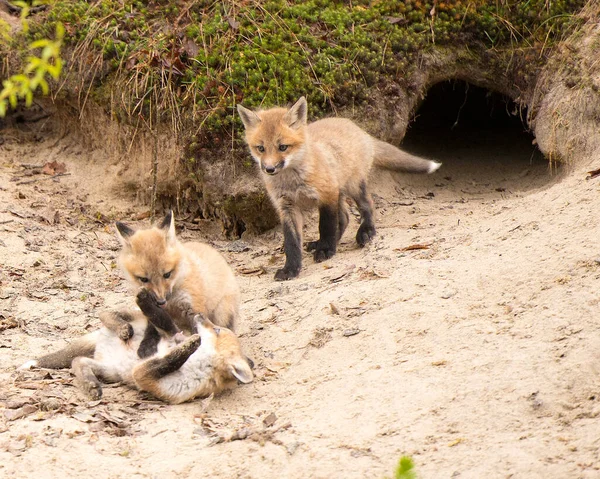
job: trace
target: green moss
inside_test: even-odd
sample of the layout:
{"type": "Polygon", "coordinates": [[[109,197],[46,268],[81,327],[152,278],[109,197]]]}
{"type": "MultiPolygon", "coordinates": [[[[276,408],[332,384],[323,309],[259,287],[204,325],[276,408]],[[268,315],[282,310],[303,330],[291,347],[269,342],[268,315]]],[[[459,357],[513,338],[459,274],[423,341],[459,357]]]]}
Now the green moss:
{"type": "MultiPolygon", "coordinates": [[[[250,107],[287,103],[295,100],[302,94],[307,95],[314,117],[328,113],[332,105],[359,104],[367,99],[369,90],[385,76],[394,75],[400,82],[413,71],[417,52],[435,48],[463,44],[482,49],[524,48],[538,53],[559,36],[573,19],[572,13],[583,7],[583,0],[509,2],[452,0],[438,2],[433,12],[433,2],[417,0],[398,1],[386,0],[375,2],[360,0],[350,3],[318,0],[298,1],[271,0],[265,2],[231,3],[199,1],[183,11],[175,0],[148,2],[127,0],[95,2],[58,0],[41,30],[58,20],[67,26],[71,43],[76,46],[89,39],[89,49],[103,55],[114,70],[125,65],[124,71],[133,81],[151,71],[159,72],[159,77],[168,73],[180,87],[179,99],[194,112],[194,121],[202,122],[204,129],[221,131],[240,126],[232,107],[239,101],[250,107]]],[[[144,108],[140,98],[131,97],[133,107],[128,113],[135,117],[144,108]]],[[[148,91],[137,91],[138,97],[146,96],[148,91]]],[[[158,77],[152,87],[162,87],[158,77]]]]}

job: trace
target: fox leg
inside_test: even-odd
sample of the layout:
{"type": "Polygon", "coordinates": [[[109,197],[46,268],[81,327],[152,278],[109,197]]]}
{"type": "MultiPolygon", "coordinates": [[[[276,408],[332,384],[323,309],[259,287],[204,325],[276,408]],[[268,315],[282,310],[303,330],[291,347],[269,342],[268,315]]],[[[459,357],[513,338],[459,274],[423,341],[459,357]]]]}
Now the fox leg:
{"type": "MultiPolygon", "coordinates": [[[[343,235],[347,226],[349,222],[349,214],[346,202],[346,196],[340,192],[338,203],[338,219],[337,240],[338,244],[343,235]]],[[[306,250],[310,252],[316,250],[319,241],[311,241],[306,243],[306,250]]]]}
{"type": "MultiPolygon", "coordinates": [[[[194,317],[198,314],[189,300],[180,300],[175,303],[174,307],[177,313],[172,315],[176,318],[176,325],[183,331],[189,334],[197,334],[197,323],[194,317]]],[[[168,310],[173,314],[173,309],[168,310]]]]}
{"type": "Polygon", "coordinates": [[[284,267],[276,271],[275,280],[279,281],[292,279],[298,276],[301,268],[302,260],[302,251],[301,247],[302,241],[302,227],[303,223],[302,214],[300,210],[293,202],[283,201],[279,206],[281,221],[283,226],[284,242],[284,249],[286,260],[284,267]]]}
{"type": "Polygon", "coordinates": [[[336,201],[335,206],[323,202],[319,207],[319,234],[320,236],[315,248],[314,257],[315,262],[321,262],[330,258],[335,255],[337,243],[339,238],[338,233],[339,212],[338,209],[339,207],[336,201]]]}
{"type": "Polygon", "coordinates": [[[72,371],[75,377],[75,385],[93,400],[99,400],[102,396],[102,386],[99,378],[102,378],[106,383],[121,381],[120,375],[114,371],[108,368],[101,363],[91,358],[85,357],[76,357],[72,363],[72,371]]]}
{"type": "Polygon", "coordinates": [[[361,247],[365,246],[375,235],[376,231],[373,219],[373,205],[372,200],[367,190],[366,183],[364,179],[360,184],[358,193],[353,196],[359,210],[361,217],[361,224],[358,230],[356,237],[357,244],[361,247]]]}
{"type": "Polygon", "coordinates": [[[148,320],[148,324],[144,333],[144,336],[138,348],[138,357],[143,359],[153,355],[157,352],[158,344],[161,339],[160,335],[156,328],[159,328],[164,331],[170,336],[177,334],[178,330],[171,317],[163,308],[159,307],[153,294],[145,289],[141,289],[138,293],[136,301],[142,312],[148,320]]]}
{"type": "MultiPolygon", "coordinates": [[[[234,296],[224,296],[209,316],[208,319],[216,325],[228,328],[228,329],[233,330],[235,326],[235,321],[239,315],[239,308],[237,298],[234,296]]],[[[194,319],[194,325],[197,325],[196,321],[194,319]]]]}
{"type": "Polygon", "coordinates": [[[99,314],[99,318],[103,326],[118,336],[122,341],[127,341],[134,335],[133,327],[129,323],[134,319],[131,313],[124,311],[104,311],[99,314]]]}
{"type": "Polygon", "coordinates": [[[149,291],[145,289],[141,289],[138,293],[136,300],[137,303],[143,313],[147,318],[149,322],[169,335],[174,335],[179,331],[170,315],[164,309],[159,306],[153,294],[149,291]]]}
{"type": "Polygon", "coordinates": [[[341,239],[349,222],[349,214],[345,195],[340,193],[338,204],[338,224],[337,241],[338,243],[341,239]]]}
{"type": "Polygon", "coordinates": [[[164,357],[157,357],[148,359],[135,367],[133,371],[133,378],[137,387],[141,390],[147,391],[159,398],[165,397],[160,385],[159,380],[167,375],[179,370],[200,345],[201,339],[199,335],[195,334],[186,339],[185,341],[172,349],[164,357]]]}

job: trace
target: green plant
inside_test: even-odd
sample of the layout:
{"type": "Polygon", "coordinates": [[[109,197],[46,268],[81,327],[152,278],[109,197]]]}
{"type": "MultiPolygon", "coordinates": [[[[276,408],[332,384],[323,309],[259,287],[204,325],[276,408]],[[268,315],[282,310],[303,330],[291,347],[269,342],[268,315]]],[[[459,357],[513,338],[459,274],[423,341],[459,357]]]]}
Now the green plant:
{"type": "Polygon", "coordinates": [[[414,469],[414,463],[412,459],[408,456],[402,456],[399,461],[395,471],[394,479],[416,479],[417,475],[414,469]]]}
{"type": "MultiPolygon", "coordinates": [[[[16,108],[19,99],[24,100],[27,107],[31,105],[35,91],[41,89],[44,95],[49,93],[48,76],[56,80],[62,71],[61,48],[65,31],[62,23],[56,23],[55,39],[40,39],[29,44],[28,49],[33,52],[41,49],[40,56],[29,55],[26,60],[26,64],[22,73],[16,74],[3,81],[0,93],[0,118],[5,116],[9,107],[16,108]]],[[[26,18],[29,11],[29,5],[25,2],[14,2],[17,6],[21,7],[21,18],[24,31],[28,31],[28,24],[26,18]]],[[[10,37],[5,28],[0,24],[0,32],[6,42],[10,37]]]]}

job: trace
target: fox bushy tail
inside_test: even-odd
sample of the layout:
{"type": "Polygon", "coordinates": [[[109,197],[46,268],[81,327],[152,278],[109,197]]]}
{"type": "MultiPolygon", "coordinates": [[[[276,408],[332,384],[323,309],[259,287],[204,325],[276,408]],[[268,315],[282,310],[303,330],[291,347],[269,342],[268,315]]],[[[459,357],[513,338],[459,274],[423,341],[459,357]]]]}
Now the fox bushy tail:
{"type": "Polygon", "coordinates": [[[57,369],[70,368],[74,358],[83,356],[88,357],[93,357],[97,340],[97,332],[87,334],[75,340],[59,351],[47,354],[35,360],[26,361],[19,369],[28,369],[35,367],[50,369],[57,369]]]}
{"type": "Polygon", "coordinates": [[[379,140],[375,140],[374,163],[375,166],[391,170],[413,173],[432,173],[440,167],[441,163],[419,157],[406,152],[388,143],[379,140]]]}

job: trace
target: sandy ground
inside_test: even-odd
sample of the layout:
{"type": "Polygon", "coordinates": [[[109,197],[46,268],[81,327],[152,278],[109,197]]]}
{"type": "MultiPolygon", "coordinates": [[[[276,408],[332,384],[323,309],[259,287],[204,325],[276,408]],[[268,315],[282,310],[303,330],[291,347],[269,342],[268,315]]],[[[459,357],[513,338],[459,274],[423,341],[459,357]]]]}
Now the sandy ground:
{"type": "MultiPolygon", "coordinates": [[[[15,371],[23,361],[63,346],[70,339],[98,327],[97,311],[133,303],[114,261],[120,247],[111,229],[115,218],[146,226],[148,219],[136,221],[148,209],[110,186],[118,166],[107,164],[101,152],[85,152],[73,137],[58,138],[24,128],[1,131],[0,160],[0,477],[209,478],[390,478],[400,456],[411,455],[421,478],[600,478],[600,324],[598,320],[600,275],[598,194],[600,179],[586,180],[586,171],[597,165],[580,165],[551,174],[546,163],[530,156],[528,149],[503,140],[490,147],[489,136],[462,146],[435,139],[445,164],[435,176],[415,177],[375,171],[372,183],[377,209],[378,237],[368,248],[358,250],[353,241],[357,223],[351,223],[334,260],[315,265],[308,254],[299,280],[275,283],[271,277],[282,262],[280,231],[229,243],[219,236],[216,225],[180,220],[182,238],[208,241],[221,250],[238,273],[243,295],[243,315],[238,328],[246,353],[256,361],[255,381],[211,400],[170,407],[122,386],[107,387],[102,401],[89,403],[73,386],[69,371],[15,371]],[[68,175],[53,180],[43,175],[28,176],[22,163],[40,165],[55,160],[65,162],[68,175]]],[[[315,220],[308,221],[307,238],[315,235],[315,220]]]]}

